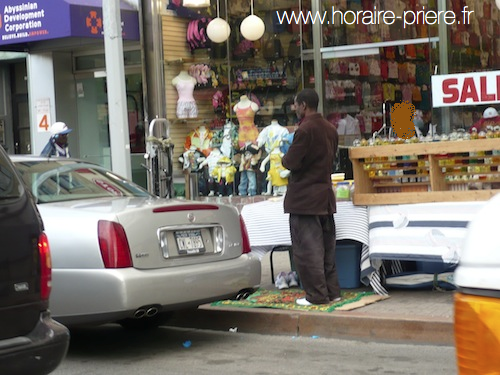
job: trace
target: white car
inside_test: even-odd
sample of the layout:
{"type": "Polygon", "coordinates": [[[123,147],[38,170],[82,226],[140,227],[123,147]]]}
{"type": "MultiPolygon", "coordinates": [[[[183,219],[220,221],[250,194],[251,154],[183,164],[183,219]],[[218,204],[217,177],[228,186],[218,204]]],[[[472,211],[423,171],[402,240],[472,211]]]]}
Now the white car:
{"type": "Polygon", "coordinates": [[[454,320],[457,361],[460,374],[498,374],[500,370],[500,235],[500,194],[496,194],[478,213],[474,220],[469,223],[465,244],[458,267],[454,274],[454,281],[458,288],[454,301],[454,320]]]}
{"type": "Polygon", "coordinates": [[[51,246],[53,267],[53,285],[50,303],[53,318],[69,326],[116,322],[128,327],[145,327],[158,325],[169,311],[198,305],[222,299],[241,297],[258,288],[261,280],[261,266],[259,258],[251,253],[246,227],[234,206],[173,199],[168,200],[155,197],[142,188],[97,165],[74,159],[13,155],[11,158],[37,202],[51,246]]]}

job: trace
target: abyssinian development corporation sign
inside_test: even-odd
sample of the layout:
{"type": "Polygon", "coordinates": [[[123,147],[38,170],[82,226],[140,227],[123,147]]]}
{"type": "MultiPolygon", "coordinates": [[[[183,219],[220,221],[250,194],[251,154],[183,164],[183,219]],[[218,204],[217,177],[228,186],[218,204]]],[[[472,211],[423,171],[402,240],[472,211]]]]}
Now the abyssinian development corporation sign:
{"type": "Polygon", "coordinates": [[[432,76],[432,95],[433,107],[461,106],[500,103],[500,71],[491,71],[487,72],[463,73],[458,74],[438,75],[432,76]]]}
{"type": "MultiPolygon", "coordinates": [[[[78,37],[103,38],[103,27],[102,0],[39,0],[35,1],[17,0],[0,0],[0,45],[4,45],[67,37],[78,37]]],[[[138,12],[131,6],[124,5],[121,9],[122,35],[124,39],[139,40],[138,12]]]]}

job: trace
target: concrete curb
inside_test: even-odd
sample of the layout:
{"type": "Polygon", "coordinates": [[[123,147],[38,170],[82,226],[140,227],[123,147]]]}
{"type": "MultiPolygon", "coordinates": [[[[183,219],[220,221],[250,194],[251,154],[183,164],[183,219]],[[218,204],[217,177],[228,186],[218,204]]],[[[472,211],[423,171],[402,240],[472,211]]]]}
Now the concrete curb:
{"type": "Polygon", "coordinates": [[[316,336],[325,338],[356,339],[375,341],[394,342],[418,344],[454,345],[453,321],[445,318],[422,316],[399,316],[395,314],[369,314],[352,311],[325,313],[256,308],[244,308],[216,307],[208,305],[203,305],[195,310],[185,310],[174,313],[167,325],[188,328],[207,329],[225,331],[236,328],[238,332],[277,335],[302,336],[307,337],[316,336]]]}

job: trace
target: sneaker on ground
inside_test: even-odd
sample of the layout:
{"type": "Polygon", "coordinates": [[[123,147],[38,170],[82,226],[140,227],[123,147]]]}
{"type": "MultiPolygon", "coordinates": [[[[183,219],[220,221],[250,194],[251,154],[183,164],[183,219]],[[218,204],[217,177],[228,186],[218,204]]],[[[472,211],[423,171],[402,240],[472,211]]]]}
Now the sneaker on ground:
{"type": "Polygon", "coordinates": [[[297,275],[295,271],[292,271],[288,273],[287,278],[287,282],[289,287],[297,287],[299,286],[298,279],[297,275]]]}
{"type": "Polygon", "coordinates": [[[289,288],[289,286],[287,280],[287,276],[285,272],[280,272],[277,276],[275,282],[275,286],[280,290],[289,288]]]}
{"type": "Polygon", "coordinates": [[[296,300],[296,304],[303,306],[309,306],[314,305],[310,302],[304,297],[305,298],[300,298],[296,300]]]}
{"type": "Polygon", "coordinates": [[[334,298],[334,299],[330,301],[333,302],[337,302],[341,301],[342,298],[340,297],[336,297],[338,298],[334,298]]]}

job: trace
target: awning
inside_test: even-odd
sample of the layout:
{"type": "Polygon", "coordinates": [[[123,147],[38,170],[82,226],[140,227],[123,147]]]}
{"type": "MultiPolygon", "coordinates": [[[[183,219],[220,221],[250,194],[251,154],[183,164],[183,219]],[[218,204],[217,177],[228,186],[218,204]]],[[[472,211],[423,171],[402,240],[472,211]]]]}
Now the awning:
{"type": "MultiPolygon", "coordinates": [[[[69,37],[78,37],[103,39],[103,27],[102,0],[42,0],[34,1],[12,0],[0,0],[0,45],[6,45],[69,37]]],[[[134,6],[122,1],[120,5],[121,11],[121,19],[123,26],[123,40],[139,40],[139,20],[138,11],[134,6]]]]}

